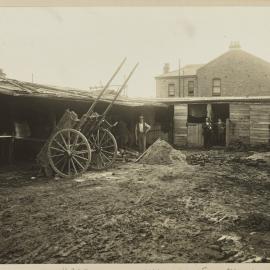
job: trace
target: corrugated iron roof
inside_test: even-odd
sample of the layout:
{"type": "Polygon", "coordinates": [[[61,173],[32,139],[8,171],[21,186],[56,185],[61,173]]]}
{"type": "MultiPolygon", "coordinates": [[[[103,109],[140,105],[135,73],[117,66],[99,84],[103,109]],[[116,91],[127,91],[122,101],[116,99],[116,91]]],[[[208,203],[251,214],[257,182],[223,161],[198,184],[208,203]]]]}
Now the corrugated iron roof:
{"type": "MultiPolygon", "coordinates": [[[[201,64],[189,64],[191,65],[187,65],[182,68],[180,68],[180,76],[195,76],[197,72],[197,70],[203,66],[205,65],[201,64]]],[[[179,69],[173,71],[166,73],[155,77],[157,78],[161,78],[174,77],[178,77],[179,75],[179,69]]]]}
{"type": "MultiPolygon", "coordinates": [[[[69,100],[85,102],[93,101],[97,95],[95,93],[91,93],[91,91],[84,90],[67,87],[63,87],[46,85],[35,83],[25,82],[12,79],[6,79],[2,78],[4,79],[0,79],[0,94],[15,96],[34,97],[52,99],[69,100]]],[[[153,99],[137,98],[132,98],[123,96],[119,96],[115,104],[125,106],[136,107],[145,106],[164,107],[168,107],[163,103],[159,103],[153,99]]],[[[99,101],[108,103],[111,102],[114,97],[109,89],[107,95],[105,91],[105,93],[99,101]]]]}

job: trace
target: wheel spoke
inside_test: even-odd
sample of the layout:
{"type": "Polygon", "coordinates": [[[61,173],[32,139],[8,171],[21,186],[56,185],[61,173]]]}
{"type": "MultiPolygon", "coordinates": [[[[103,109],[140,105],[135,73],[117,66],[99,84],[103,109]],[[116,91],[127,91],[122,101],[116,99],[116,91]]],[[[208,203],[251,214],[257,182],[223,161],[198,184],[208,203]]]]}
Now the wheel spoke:
{"type": "Polygon", "coordinates": [[[99,153],[100,160],[102,164],[101,165],[105,166],[106,164],[103,159],[101,153],[99,153]]]}
{"type": "Polygon", "coordinates": [[[55,162],[55,166],[59,164],[61,164],[59,163],[65,159],[66,158],[61,158],[63,159],[60,159],[55,162]]]}
{"type": "Polygon", "coordinates": [[[105,131],[100,141],[100,145],[101,144],[103,140],[106,135],[106,133],[105,131]]]}
{"type": "Polygon", "coordinates": [[[107,151],[102,149],[101,152],[103,152],[109,154],[114,155],[114,152],[107,151]]]}
{"type": "Polygon", "coordinates": [[[84,157],[74,154],[72,155],[78,158],[83,159],[83,160],[88,161],[88,159],[84,157]]]}
{"type": "Polygon", "coordinates": [[[72,144],[71,150],[73,150],[77,144],[78,139],[79,135],[77,134],[76,133],[75,138],[72,144]]]}
{"type": "Polygon", "coordinates": [[[71,140],[70,135],[70,130],[68,130],[68,149],[70,149],[70,143],[71,141],[70,138],[71,140]]]}
{"type": "Polygon", "coordinates": [[[60,137],[61,137],[64,144],[67,150],[68,149],[69,149],[65,139],[62,133],[60,133],[60,137]]]}
{"type": "MultiPolygon", "coordinates": [[[[65,154],[63,153],[59,153],[61,154],[51,155],[52,158],[62,156],[65,154]]],[[[64,152],[64,151],[63,150],[63,152],[64,152]]]]}
{"type": "Polygon", "coordinates": [[[103,148],[107,149],[105,148],[111,148],[116,146],[113,144],[108,146],[104,146],[101,148],[105,149],[103,148]]]}
{"type": "Polygon", "coordinates": [[[88,150],[79,150],[77,151],[73,151],[73,153],[78,154],[83,154],[88,153],[88,150]]]}
{"type": "Polygon", "coordinates": [[[90,146],[88,141],[84,134],[77,130],[68,128],[60,130],[54,135],[49,143],[48,150],[48,154],[49,162],[54,172],[63,177],[72,176],[76,176],[77,174],[86,170],[90,163],[91,157],[92,155],[90,146]]]}
{"type": "Polygon", "coordinates": [[[64,153],[65,151],[61,149],[57,148],[51,146],[50,149],[51,149],[62,152],[64,153]]]}
{"type": "Polygon", "coordinates": [[[73,156],[74,161],[83,169],[84,169],[83,165],[74,157],[76,156],[73,156]]]}
{"type": "Polygon", "coordinates": [[[74,149],[84,145],[84,142],[80,142],[82,143],[77,143],[75,144],[74,142],[73,146],[75,146],[71,149],[75,150],[74,149]]]}
{"type": "Polygon", "coordinates": [[[77,170],[75,165],[73,161],[73,159],[71,159],[71,163],[74,170],[75,174],[77,174],[77,170]]]}
{"type": "Polygon", "coordinates": [[[103,152],[100,152],[110,163],[111,161],[103,152]]]}
{"type": "Polygon", "coordinates": [[[99,140],[99,128],[97,131],[97,145],[100,145],[99,140]]]}
{"type": "Polygon", "coordinates": [[[64,151],[68,150],[61,144],[59,144],[61,143],[57,141],[55,137],[54,142],[56,142],[58,146],[60,146],[64,151]]]}

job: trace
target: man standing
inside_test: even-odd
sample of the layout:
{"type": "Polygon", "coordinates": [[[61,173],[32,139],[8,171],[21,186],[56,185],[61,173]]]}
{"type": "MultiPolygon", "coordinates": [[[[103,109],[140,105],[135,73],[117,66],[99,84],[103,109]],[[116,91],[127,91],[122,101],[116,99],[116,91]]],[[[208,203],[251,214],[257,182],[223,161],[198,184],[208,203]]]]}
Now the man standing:
{"type": "Polygon", "coordinates": [[[206,117],[206,120],[204,124],[203,125],[203,130],[204,142],[204,146],[207,148],[209,148],[211,144],[213,128],[212,125],[212,123],[208,117],[206,117]]]}
{"type": "Polygon", "coordinates": [[[219,118],[217,123],[217,127],[218,143],[220,145],[224,145],[225,143],[225,126],[224,122],[221,122],[223,121],[219,118]]]}
{"type": "Polygon", "coordinates": [[[144,118],[142,114],[139,118],[139,122],[136,124],[135,129],[135,134],[136,144],[140,145],[139,146],[139,152],[142,153],[146,150],[146,135],[151,128],[151,126],[147,124],[144,120],[144,118]]]}

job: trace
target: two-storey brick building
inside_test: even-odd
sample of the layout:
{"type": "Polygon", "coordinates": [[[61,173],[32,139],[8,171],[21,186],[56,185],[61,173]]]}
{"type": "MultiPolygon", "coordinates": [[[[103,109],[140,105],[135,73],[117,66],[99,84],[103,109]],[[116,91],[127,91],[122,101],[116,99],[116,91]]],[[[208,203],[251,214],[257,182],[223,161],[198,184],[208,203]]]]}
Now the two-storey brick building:
{"type": "MultiPolygon", "coordinates": [[[[254,145],[259,144],[269,144],[270,140],[270,63],[240,49],[239,43],[233,43],[228,51],[210,62],[203,65],[188,65],[179,70],[169,72],[167,63],[165,71],[162,75],[156,77],[156,96],[174,107],[174,143],[180,146],[184,145],[193,146],[203,146],[203,141],[202,125],[206,117],[210,117],[214,123],[220,118],[226,125],[226,145],[232,144],[238,142],[254,145]]],[[[216,144],[215,139],[212,144],[216,144]]]]}
{"type": "Polygon", "coordinates": [[[181,69],[169,72],[169,64],[167,63],[164,67],[164,73],[156,77],[156,95],[158,98],[173,97],[198,96],[197,77],[197,70],[204,65],[188,65],[181,69]]]}

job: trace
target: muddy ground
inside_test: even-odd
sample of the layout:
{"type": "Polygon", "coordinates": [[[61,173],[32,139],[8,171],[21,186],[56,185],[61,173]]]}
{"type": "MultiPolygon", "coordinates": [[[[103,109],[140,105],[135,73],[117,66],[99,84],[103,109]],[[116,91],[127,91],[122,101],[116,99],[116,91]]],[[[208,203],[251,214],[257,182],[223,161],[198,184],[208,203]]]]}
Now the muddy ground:
{"type": "Polygon", "coordinates": [[[212,151],[185,151],[190,164],[186,166],[169,165],[165,166],[128,163],[119,163],[110,171],[98,173],[89,172],[79,179],[74,180],[30,178],[38,173],[30,167],[2,168],[0,172],[0,210],[1,220],[0,263],[135,263],[238,262],[252,261],[267,262],[270,256],[270,167],[263,164],[242,162],[240,158],[249,154],[245,152],[212,151]]]}

